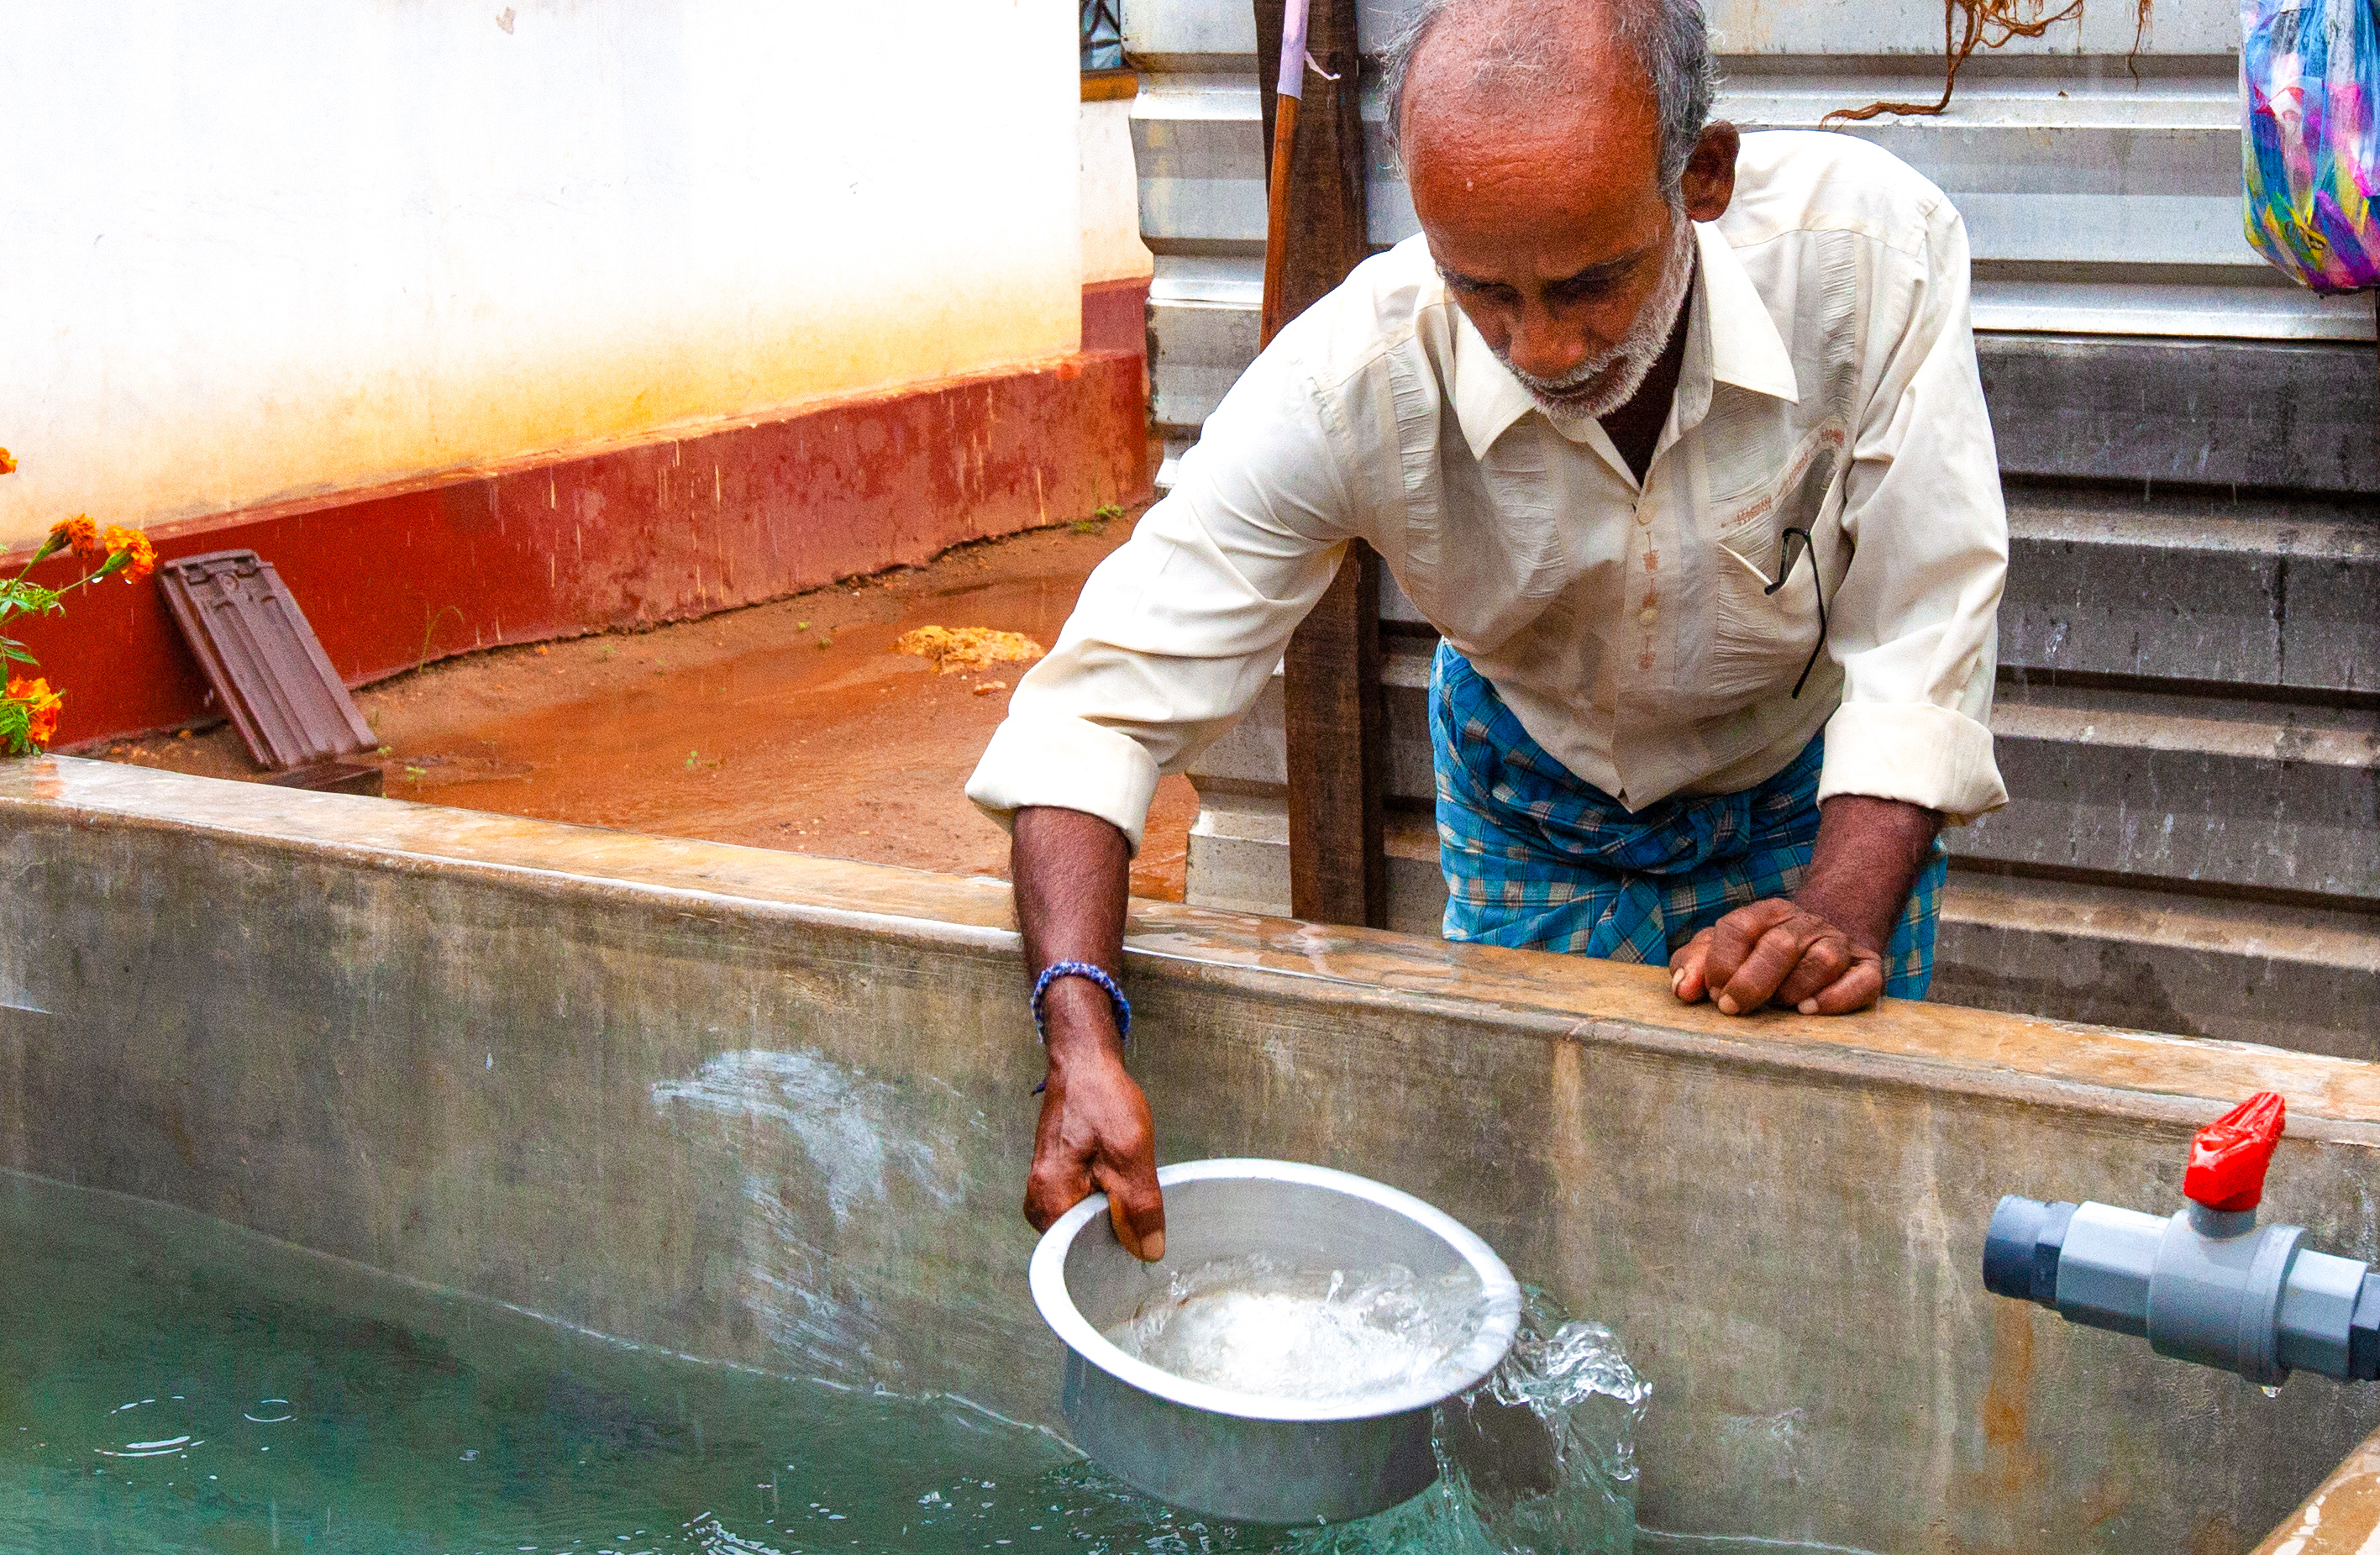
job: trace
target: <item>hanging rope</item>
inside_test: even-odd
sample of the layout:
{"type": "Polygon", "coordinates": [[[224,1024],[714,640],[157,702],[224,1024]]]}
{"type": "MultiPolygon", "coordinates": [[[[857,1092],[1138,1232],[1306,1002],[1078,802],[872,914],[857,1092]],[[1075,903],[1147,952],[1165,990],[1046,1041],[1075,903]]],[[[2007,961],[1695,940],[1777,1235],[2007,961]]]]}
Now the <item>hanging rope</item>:
{"type": "MultiPolygon", "coordinates": [[[[2046,0],[1945,0],[1946,75],[1941,95],[1934,103],[1877,102],[1860,108],[1831,112],[1821,120],[1821,128],[1868,120],[1884,115],[1938,115],[1947,110],[1961,69],[1978,48],[1998,49],[2016,38],[2040,39],[2050,28],[2082,18],[2084,0],[2070,0],[2056,12],[2044,12],[2046,0]]],[[[2135,34],[2126,65],[2138,77],[2134,62],[2151,16],[2153,0],[2136,0],[2135,34]]]]}

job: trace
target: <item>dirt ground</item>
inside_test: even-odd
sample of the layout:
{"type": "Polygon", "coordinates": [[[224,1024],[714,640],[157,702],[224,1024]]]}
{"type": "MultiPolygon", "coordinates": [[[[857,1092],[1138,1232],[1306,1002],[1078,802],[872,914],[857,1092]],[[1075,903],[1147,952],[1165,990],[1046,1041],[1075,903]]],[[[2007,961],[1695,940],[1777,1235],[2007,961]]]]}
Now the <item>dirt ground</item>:
{"type": "MultiPolygon", "coordinates": [[[[1135,518],[1084,522],[956,549],[929,564],[688,623],[462,657],[358,691],[355,699],[382,741],[386,794],[407,800],[969,874],[1007,875],[1007,837],[964,798],[963,783],[1002,717],[1022,663],[940,674],[923,659],[892,651],[894,639],[917,626],[979,626],[1021,633],[1049,647],[1094,565],[1128,537],[1135,518]]],[[[234,732],[225,724],[179,735],[112,742],[80,753],[215,777],[261,777],[234,732]]],[[[1196,795],[1184,778],[1161,783],[1132,881],[1135,894],[1180,901],[1196,795]]]]}

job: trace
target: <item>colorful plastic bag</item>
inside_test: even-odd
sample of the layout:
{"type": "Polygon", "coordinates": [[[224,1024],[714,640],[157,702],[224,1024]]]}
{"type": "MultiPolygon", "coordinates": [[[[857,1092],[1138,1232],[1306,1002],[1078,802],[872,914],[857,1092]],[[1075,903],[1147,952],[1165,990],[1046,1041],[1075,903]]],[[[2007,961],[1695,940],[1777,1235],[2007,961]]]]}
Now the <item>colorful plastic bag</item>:
{"type": "Polygon", "coordinates": [[[2372,202],[2380,180],[2380,0],[2242,0],[2243,154],[2248,241],[2277,267],[2314,290],[2336,293],[2380,285],[2380,237],[2372,202]]]}

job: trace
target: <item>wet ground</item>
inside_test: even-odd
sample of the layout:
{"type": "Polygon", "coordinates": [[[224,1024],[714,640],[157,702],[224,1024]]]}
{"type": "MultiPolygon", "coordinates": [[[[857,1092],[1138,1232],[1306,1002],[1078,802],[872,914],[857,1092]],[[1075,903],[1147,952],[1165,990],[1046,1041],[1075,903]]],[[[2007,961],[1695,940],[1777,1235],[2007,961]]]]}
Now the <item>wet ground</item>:
{"type": "MultiPolygon", "coordinates": [[[[1133,518],[1086,522],[956,549],[930,564],[674,626],[470,655],[357,692],[356,700],[382,741],[386,793],[422,802],[970,874],[1007,874],[1007,838],[964,798],[962,784],[1001,718],[1023,663],[945,674],[891,646],[905,631],[926,626],[992,627],[1051,644],[1090,570],[1130,534],[1133,518]]],[[[112,743],[82,753],[222,778],[261,776],[227,724],[183,735],[112,743]]],[[[1132,886],[1142,895],[1181,900],[1195,794],[1178,776],[1161,784],[1132,886]]]]}

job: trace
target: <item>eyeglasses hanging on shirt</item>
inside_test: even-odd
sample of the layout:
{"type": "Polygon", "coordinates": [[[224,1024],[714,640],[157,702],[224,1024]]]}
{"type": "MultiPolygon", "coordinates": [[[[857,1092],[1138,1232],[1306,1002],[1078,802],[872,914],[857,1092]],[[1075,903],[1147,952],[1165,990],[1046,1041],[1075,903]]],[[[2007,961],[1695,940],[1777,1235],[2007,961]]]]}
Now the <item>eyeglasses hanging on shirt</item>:
{"type": "Polygon", "coordinates": [[[1812,536],[1809,528],[1787,526],[1781,532],[1781,557],[1777,578],[1765,586],[1764,594],[1771,597],[1780,590],[1791,577],[1796,554],[1792,542],[1798,538],[1802,543],[1800,554],[1809,556],[1814,595],[1816,600],[1820,630],[1809,658],[1791,694],[1791,699],[1797,699],[1827,643],[1828,632],[1827,613],[1812,536]]]}

